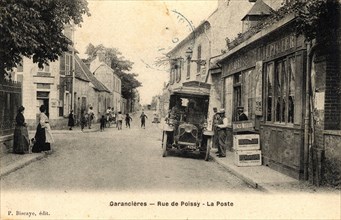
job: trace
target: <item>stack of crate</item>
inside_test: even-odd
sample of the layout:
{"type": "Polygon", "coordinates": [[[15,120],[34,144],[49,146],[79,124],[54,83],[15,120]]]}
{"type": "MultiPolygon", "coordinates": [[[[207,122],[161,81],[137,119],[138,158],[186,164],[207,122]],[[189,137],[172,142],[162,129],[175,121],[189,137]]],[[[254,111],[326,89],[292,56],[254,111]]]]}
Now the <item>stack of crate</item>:
{"type": "Polygon", "coordinates": [[[237,134],[233,135],[233,146],[235,153],[234,161],[237,166],[257,166],[262,164],[261,157],[260,145],[260,141],[259,134],[237,134]]]}

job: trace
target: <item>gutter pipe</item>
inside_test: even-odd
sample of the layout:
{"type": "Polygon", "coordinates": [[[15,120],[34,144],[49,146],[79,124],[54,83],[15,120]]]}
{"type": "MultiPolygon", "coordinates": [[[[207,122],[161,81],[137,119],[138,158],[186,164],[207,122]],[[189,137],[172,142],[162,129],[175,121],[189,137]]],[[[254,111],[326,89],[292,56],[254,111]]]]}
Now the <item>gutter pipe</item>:
{"type": "Polygon", "coordinates": [[[312,46],[312,42],[310,41],[311,42],[307,42],[307,60],[306,69],[307,67],[306,76],[306,89],[305,104],[305,108],[304,129],[304,180],[308,180],[308,176],[309,156],[309,152],[311,148],[311,141],[308,140],[312,137],[311,136],[310,111],[311,86],[311,76],[312,56],[314,51],[315,51],[317,45],[315,42],[312,46]]]}

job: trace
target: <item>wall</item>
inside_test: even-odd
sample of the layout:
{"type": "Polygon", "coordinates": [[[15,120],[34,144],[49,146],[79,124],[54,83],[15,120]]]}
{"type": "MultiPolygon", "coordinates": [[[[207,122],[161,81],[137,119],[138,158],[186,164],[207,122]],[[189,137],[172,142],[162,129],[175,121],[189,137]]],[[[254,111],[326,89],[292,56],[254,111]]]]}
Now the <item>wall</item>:
{"type": "Polygon", "coordinates": [[[49,92],[49,117],[51,121],[51,127],[53,128],[59,125],[59,120],[63,120],[63,117],[59,117],[59,110],[58,106],[59,102],[59,72],[59,61],[51,62],[49,66],[50,71],[47,73],[38,71],[38,65],[32,62],[32,60],[25,57],[23,60],[23,73],[16,73],[16,75],[22,77],[23,83],[23,105],[25,108],[25,117],[28,124],[30,128],[35,128],[37,123],[37,116],[39,113],[39,108],[40,104],[37,100],[37,91],[45,92],[49,92]],[[37,85],[41,85],[44,84],[43,88],[37,85]]]}

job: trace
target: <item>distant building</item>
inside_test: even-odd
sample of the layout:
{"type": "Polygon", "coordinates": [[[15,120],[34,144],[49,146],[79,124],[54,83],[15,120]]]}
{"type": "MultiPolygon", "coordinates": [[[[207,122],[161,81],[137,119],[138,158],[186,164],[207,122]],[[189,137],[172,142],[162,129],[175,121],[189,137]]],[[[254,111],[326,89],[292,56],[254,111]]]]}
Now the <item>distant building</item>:
{"type": "MultiPolygon", "coordinates": [[[[105,102],[106,102],[106,106],[114,107],[115,112],[116,111],[121,111],[122,105],[121,83],[121,80],[112,68],[106,63],[104,51],[98,51],[95,60],[93,60],[90,64],[90,70],[93,74],[111,93],[111,97],[106,99],[105,102]]],[[[105,111],[105,109],[100,109],[100,111],[105,111]]]]}

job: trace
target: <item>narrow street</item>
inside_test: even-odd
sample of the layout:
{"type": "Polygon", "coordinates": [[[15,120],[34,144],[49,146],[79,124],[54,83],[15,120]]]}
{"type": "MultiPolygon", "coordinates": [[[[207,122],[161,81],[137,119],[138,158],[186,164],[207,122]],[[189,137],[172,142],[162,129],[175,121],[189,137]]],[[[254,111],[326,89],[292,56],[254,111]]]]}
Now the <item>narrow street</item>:
{"type": "Polygon", "coordinates": [[[216,163],[212,161],[207,162],[195,155],[179,155],[174,153],[165,158],[162,157],[160,124],[152,124],[152,112],[147,112],[148,117],[145,129],[140,128],[139,113],[133,117],[132,127],[130,129],[123,126],[123,131],[113,127],[109,128],[102,132],[55,134],[55,143],[53,147],[54,153],[2,178],[1,183],[1,191],[24,191],[49,190],[69,192],[85,191],[118,191],[122,192],[159,191],[205,192],[209,191],[238,192],[258,192],[251,188],[236,177],[229,173],[216,163]]]}

